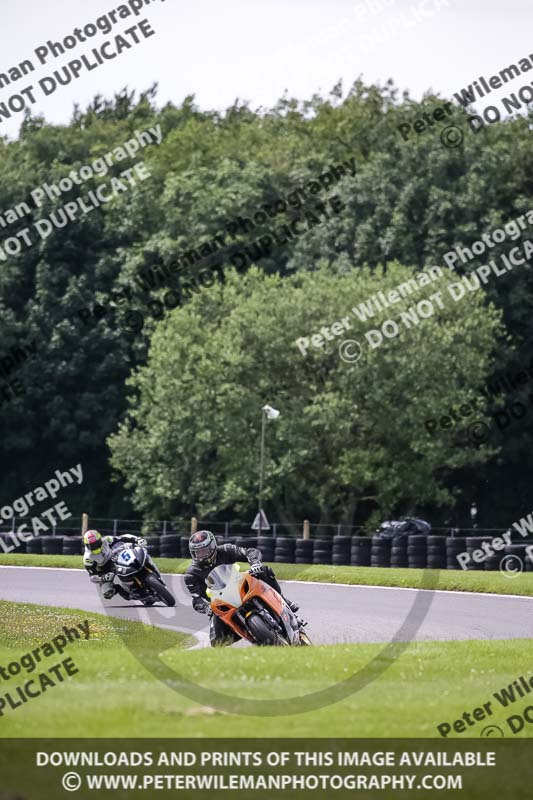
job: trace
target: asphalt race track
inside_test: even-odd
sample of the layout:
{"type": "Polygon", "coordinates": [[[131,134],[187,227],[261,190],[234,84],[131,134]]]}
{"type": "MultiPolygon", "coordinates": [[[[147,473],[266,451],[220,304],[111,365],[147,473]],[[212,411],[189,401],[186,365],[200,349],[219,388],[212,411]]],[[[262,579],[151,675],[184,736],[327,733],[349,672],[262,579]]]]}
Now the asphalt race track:
{"type": "MultiPolygon", "coordinates": [[[[388,642],[396,637],[398,641],[532,638],[533,628],[533,598],[513,596],[391,588],[293,582],[282,583],[288,597],[300,603],[300,615],[309,622],[308,632],[315,644],[388,642]]],[[[201,645],[207,644],[208,619],[192,610],[190,596],[185,588],[182,575],[165,575],[166,582],[176,598],[176,605],[173,609],[159,606],[148,609],[115,597],[110,601],[101,601],[96,585],[91,584],[85,571],[78,570],[24,567],[0,567],[0,600],[5,600],[79,609],[135,620],[196,635],[201,645]]]]}

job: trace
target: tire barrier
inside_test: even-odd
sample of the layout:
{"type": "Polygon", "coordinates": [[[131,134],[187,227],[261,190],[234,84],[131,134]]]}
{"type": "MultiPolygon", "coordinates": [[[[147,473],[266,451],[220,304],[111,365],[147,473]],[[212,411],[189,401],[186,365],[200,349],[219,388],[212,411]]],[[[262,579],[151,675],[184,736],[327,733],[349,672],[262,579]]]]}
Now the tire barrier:
{"type": "Polygon", "coordinates": [[[190,536],[181,536],[177,538],[179,538],[180,546],[180,558],[190,558],[189,542],[190,536]]]}
{"type": "Polygon", "coordinates": [[[512,559],[511,559],[507,569],[513,571],[517,569],[519,573],[520,571],[533,572],[533,563],[526,551],[528,544],[515,544],[505,546],[504,552],[499,554],[497,570],[498,568],[499,570],[501,561],[507,556],[517,556],[520,562],[516,562],[512,559]]]}
{"type": "Polygon", "coordinates": [[[270,536],[258,536],[257,539],[257,548],[261,551],[263,558],[265,562],[274,562],[275,543],[275,539],[270,536]]]}
{"type": "MultiPolygon", "coordinates": [[[[40,538],[35,538],[31,540],[26,544],[26,552],[29,554],[42,554],[42,543],[40,538]]],[[[80,553],[81,551],[81,540],[80,542],[80,553]]]]}
{"type": "Polygon", "coordinates": [[[370,566],[381,567],[391,567],[391,558],[392,540],[375,536],[372,539],[371,551],[370,566]]]}
{"type": "Polygon", "coordinates": [[[312,563],[317,565],[322,564],[332,564],[332,552],[333,544],[332,539],[317,538],[313,540],[313,558],[312,563]]]}
{"type": "Polygon", "coordinates": [[[426,568],[427,552],[427,536],[415,534],[408,536],[407,555],[409,568],[426,568]]]}
{"type": "Polygon", "coordinates": [[[313,540],[309,539],[297,539],[295,545],[295,557],[294,562],[301,564],[308,564],[312,563],[313,553],[313,540]]]}
{"type": "MultiPolygon", "coordinates": [[[[64,537],[62,543],[62,555],[77,555],[81,556],[83,553],[83,545],[79,536],[71,536],[69,537],[64,537]]],[[[39,540],[32,540],[27,543],[27,553],[33,552],[30,549],[30,545],[39,540]]]]}
{"type": "Polygon", "coordinates": [[[332,565],[349,565],[351,562],[351,537],[349,536],[338,535],[333,537],[332,558],[332,565]]]}
{"type": "MultiPolygon", "coordinates": [[[[314,565],[326,564],[389,568],[442,569],[463,569],[456,557],[466,551],[472,557],[465,568],[469,570],[498,571],[505,556],[516,556],[521,559],[523,571],[533,572],[533,562],[525,551],[533,543],[522,538],[478,562],[472,560],[474,551],[483,549],[482,545],[499,536],[447,536],[415,534],[390,538],[375,536],[333,536],[329,538],[297,539],[293,537],[274,537],[270,535],[243,537],[216,537],[219,544],[231,542],[243,547],[258,547],[265,563],[290,563],[314,565]]],[[[0,537],[4,545],[0,551],[16,554],[71,555],[81,556],[83,549],[79,534],[37,537],[12,549],[13,541],[9,533],[1,532],[0,537]]],[[[152,535],[145,536],[150,555],[156,558],[190,558],[188,545],[189,537],[176,534],[152,535]]],[[[519,571],[520,566],[517,561],[515,565],[519,571]]]]}
{"type": "Polygon", "coordinates": [[[401,536],[392,538],[390,561],[390,567],[405,568],[408,566],[407,544],[407,537],[401,536]]]}
{"type": "Polygon", "coordinates": [[[148,552],[151,557],[155,557],[160,556],[160,536],[145,536],[146,539],[148,552]]]}
{"type": "Polygon", "coordinates": [[[427,568],[436,569],[446,569],[447,563],[446,540],[445,536],[433,535],[427,535],[427,555],[426,564],[427,568]]]}
{"type": "Polygon", "coordinates": [[[63,554],[63,537],[44,536],[41,537],[42,547],[42,553],[46,555],[58,555],[63,554]]]}
{"type": "Polygon", "coordinates": [[[284,537],[277,537],[275,541],[274,558],[274,562],[281,563],[294,563],[295,555],[295,547],[296,541],[294,538],[284,537]]]}
{"type": "Polygon", "coordinates": [[[159,547],[160,551],[160,557],[165,558],[180,558],[182,549],[180,539],[177,535],[168,534],[160,535],[160,543],[159,547]]]}
{"type": "Polygon", "coordinates": [[[353,536],[351,543],[351,554],[350,563],[354,566],[370,566],[372,540],[368,537],[362,536],[353,536]]]}
{"type": "Polygon", "coordinates": [[[472,559],[472,555],[475,550],[482,549],[482,544],[486,542],[490,545],[492,537],[486,536],[481,537],[466,537],[466,552],[470,555],[471,559],[469,563],[465,566],[467,570],[475,570],[479,571],[484,569],[484,560],[480,562],[476,562],[472,559]]]}
{"type": "Polygon", "coordinates": [[[458,555],[466,550],[466,537],[447,537],[445,541],[446,553],[446,569],[462,569],[457,559],[457,555],[458,555]]]}
{"type": "MultiPolygon", "coordinates": [[[[237,537],[235,541],[235,545],[239,547],[243,547],[247,548],[257,547],[257,537],[237,537]]],[[[224,540],[222,539],[221,543],[224,543],[224,540]]]]}

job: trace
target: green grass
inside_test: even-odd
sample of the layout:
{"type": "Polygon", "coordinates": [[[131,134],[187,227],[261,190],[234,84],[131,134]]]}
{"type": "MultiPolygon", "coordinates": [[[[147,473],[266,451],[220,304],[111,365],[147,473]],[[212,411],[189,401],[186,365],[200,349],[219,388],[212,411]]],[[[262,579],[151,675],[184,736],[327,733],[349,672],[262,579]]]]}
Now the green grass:
{"type": "MultiPolygon", "coordinates": [[[[507,578],[499,572],[444,570],[440,571],[415,569],[337,566],[325,565],[302,565],[276,563],[271,564],[280,580],[298,580],[303,581],[398,587],[420,587],[423,575],[425,584],[438,589],[533,596],[533,573],[523,573],[515,578],[507,578]]],[[[79,556],[18,555],[8,554],[0,556],[0,565],[83,568],[79,556]]],[[[184,573],[191,560],[181,559],[155,558],[162,572],[178,574],[184,573]]]]}
{"type": "MultiPolygon", "coordinates": [[[[530,704],[527,696],[508,709],[501,708],[491,695],[522,675],[530,676],[530,643],[526,640],[413,643],[389,665],[381,658],[379,675],[360,691],[317,710],[281,716],[249,716],[217,711],[207,702],[196,702],[161,683],[131,652],[139,652],[144,663],[160,664],[157,658],[188,679],[231,696],[274,701],[321,690],[345,679],[383,651],[383,645],[341,645],[294,649],[265,648],[186,650],[190,640],[180,634],[81,611],[0,602],[0,664],[4,665],[60,633],[62,626],[90,620],[91,639],[72,643],[63,654],[73,659],[80,673],[17,709],[8,709],[0,720],[0,737],[172,737],[279,737],[281,730],[285,736],[386,737],[439,737],[436,726],[493,699],[495,714],[461,735],[478,737],[485,723],[506,726],[505,719],[530,704]]],[[[45,667],[55,664],[60,658],[53,656],[44,662],[45,667]]],[[[0,693],[4,693],[12,683],[0,682],[0,693]]],[[[528,724],[519,736],[530,736],[528,724]]],[[[25,679],[15,679],[11,685],[21,685],[25,679]]]]}

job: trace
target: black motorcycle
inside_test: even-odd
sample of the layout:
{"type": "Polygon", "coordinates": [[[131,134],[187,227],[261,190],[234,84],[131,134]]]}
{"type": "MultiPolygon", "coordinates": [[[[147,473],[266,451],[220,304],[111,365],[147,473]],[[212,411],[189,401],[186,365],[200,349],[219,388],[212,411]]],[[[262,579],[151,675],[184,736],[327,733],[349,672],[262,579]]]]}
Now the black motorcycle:
{"type": "Polygon", "coordinates": [[[159,600],[168,606],[175,606],[175,599],[168,589],[144,546],[138,545],[136,546],[125,546],[117,552],[113,553],[112,558],[115,564],[115,575],[125,586],[130,593],[131,599],[139,599],[146,605],[152,605],[159,600]]]}

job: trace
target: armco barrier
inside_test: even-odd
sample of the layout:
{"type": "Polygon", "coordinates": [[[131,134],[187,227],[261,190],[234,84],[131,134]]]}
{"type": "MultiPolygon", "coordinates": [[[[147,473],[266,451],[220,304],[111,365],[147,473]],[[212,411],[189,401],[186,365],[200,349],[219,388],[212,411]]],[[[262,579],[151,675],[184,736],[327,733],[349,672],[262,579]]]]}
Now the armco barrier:
{"type": "MultiPolygon", "coordinates": [[[[246,537],[216,536],[218,543],[231,542],[244,547],[258,547],[265,562],[307,564],[323,564],[401,568],[462,569],[456,557],[465,552],[471,554],[500,534],[496,532],[492,535],[466,537],[462,536],[414,535],[386,539],[378,536],[332,536],[328,538],[299,539],[292,537],[252,536],[246,537]]],[[[20,542],[14,547],[10,533],[0,532],[0,554],[71,555],[82,555],[82,543],[79,534],[64,536],[39,536],[26,543],[20,542]]],[[[513,533],[513,543],[481,561],[475,562],[472,558],[467,567],[470,570],[498,570],[503,557],[512,555],[521,557],[524,570],[533,572],[533,564],[524,551],[531,541],[513,533]]],[[[188,537],[174,534],[145,535],[150,555],[158,558],[189,558],[188,537]]]]}

